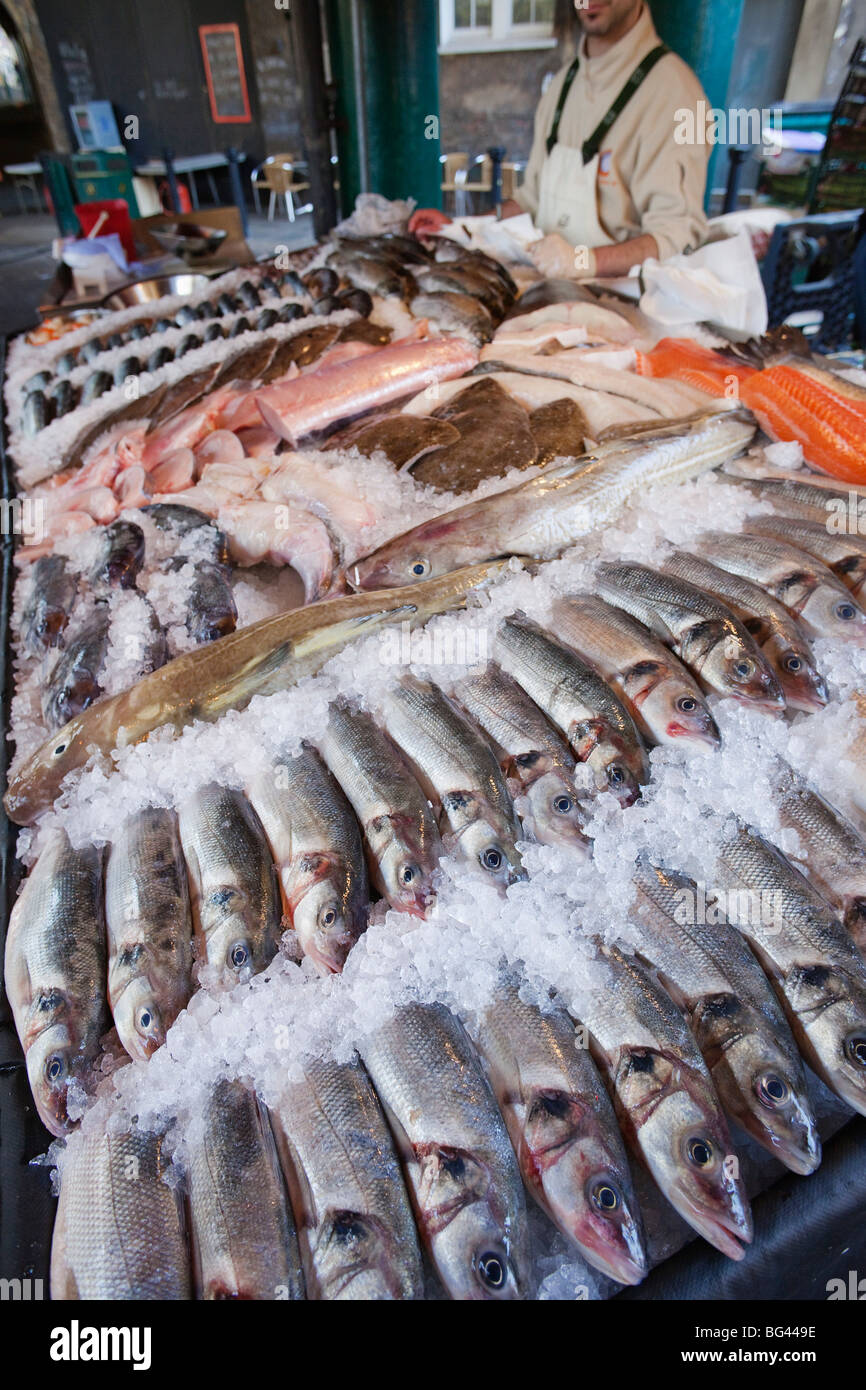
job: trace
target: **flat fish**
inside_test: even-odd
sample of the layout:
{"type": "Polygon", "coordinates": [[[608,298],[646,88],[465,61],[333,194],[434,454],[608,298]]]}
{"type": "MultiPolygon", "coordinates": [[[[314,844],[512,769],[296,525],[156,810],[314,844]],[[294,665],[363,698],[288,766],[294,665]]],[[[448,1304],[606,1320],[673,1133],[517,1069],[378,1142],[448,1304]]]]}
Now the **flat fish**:
{"type": "Polygon", "coordinates": [[[407,468],[430,452],[457,443],[460,439],[460,431],[447,421],[428,417],[418,418],[395,413],[372,420],[366,418],[352,426],[328,437],[325,448],[354,448],[367,457],[379,451],[383,452],[397,469],[407,468]]]}
{"type": "Polygon", "coordinates": [[[454,443],[429,453],[412,470],[413,478],[420,483],[459,493],[471,491],[487,478],[501,476],[510,470],[522,470],[535,464],[537,450],[526,409],[506,393],[494,380],[480,379],[434,412],[434,417],[451,423],[459,432],[460,438],[454,443]]]}
{"type": "Polygon", "coordinates": [[[563,398],[538,407],[530,412],[529,425],[536,447],[535,465],[542,467],[557,457],[576,458],[585,452],[585,439],[590,434],[586,418],[579,405],[571,399],[563,398]]]}

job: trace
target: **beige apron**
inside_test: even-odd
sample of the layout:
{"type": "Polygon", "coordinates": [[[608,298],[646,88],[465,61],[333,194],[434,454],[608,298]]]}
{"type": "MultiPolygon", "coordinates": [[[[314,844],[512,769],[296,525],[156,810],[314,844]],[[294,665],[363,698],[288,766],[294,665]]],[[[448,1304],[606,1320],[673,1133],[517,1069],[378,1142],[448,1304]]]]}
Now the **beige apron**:
{"type": "Polygon", "coordinates": [[[573,246],[595,247],[614,243],[599,221],[597,178],[600,158],[598,154],[584,165],[582,150],[557,143],[543,163],[540,178],[537,226],[545,233],[557,233],[573,246]]]}

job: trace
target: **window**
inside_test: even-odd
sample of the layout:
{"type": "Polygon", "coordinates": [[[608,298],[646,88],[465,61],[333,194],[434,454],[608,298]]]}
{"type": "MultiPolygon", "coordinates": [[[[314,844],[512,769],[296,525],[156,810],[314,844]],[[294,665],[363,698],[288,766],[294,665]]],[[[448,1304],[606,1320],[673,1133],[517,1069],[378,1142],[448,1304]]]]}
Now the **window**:
{"type": "Polygon", "coordinates": [[[554,0],[439,0],[440,22],[440,53],[480,52],[499,49],[525,49],[551,47],[556,43],[553,34],[554,0]]]}

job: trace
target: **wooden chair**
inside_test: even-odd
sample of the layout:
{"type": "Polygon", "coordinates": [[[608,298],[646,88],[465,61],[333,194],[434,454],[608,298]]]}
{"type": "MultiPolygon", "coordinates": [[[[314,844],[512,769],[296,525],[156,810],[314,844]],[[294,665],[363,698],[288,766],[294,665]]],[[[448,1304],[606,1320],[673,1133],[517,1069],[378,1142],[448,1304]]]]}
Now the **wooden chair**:
{"type": "Polygon", "coordinates": [[[443,194],[443,204],[447,203],[448,194],[453,194],[456,200],[458,185],[457,178],[461,173],[464,177],[469,164],[469,154],[462,153],[452,153],[440,156],[440,163],[442,167],[442,175],[441,190],[443,194]]]}
{"type": "Polygon", "coordinates": [[[524,167],[522,164],[508,162],[502,164],[502,198],[503,202],[513,199],[518,188],[519,188],[524,167]]]}
{"type": "MultiPolygon", "coordinates": [[[[276,169],[294,168],[299,162],[299,156],[293,152],[272,154],[251,172],[251,183],[256,214],[261,215],[259,189],[266,189],[270,194],[276,191],[279,196],[284,196],[283,180],[278,176],[276,181],[281,185],[277,191],[272,188],[271,173],[276,169]]],[[[273,197],[269,201],[269,221],[273,218],[273,197]]],[[[294,220],[294,208],[290,211],[287,203],[290,220],[294,220]]]]}
{"type": "Polygon", "coordinates": [[[269,191],[268,220],[273,220],[277,199],[283,198],[286,208],[286,212],[290,222],[295,222],[297,213],[311,210],[312,204],[306,204],[301,208],[295,207],[295,195],[310,189],[310,184],[296,167],[293,160],[272,156],[260,167],[260,176],[253,182],[254,198],[258,211],[257,191],[260,187],[269,191]]]}

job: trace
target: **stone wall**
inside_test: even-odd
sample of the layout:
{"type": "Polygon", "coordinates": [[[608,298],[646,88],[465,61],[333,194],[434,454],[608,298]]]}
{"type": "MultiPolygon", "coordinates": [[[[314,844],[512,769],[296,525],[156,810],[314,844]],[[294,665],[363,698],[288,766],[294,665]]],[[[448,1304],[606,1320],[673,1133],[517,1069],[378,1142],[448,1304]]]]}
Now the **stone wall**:
{"type": "Polygon", "coordinates": [[[509,159],[527,159],[531,148],[534,115],[545,77],[557,71],[563,62],[559,47],[542,50],[444,55],[440,56],[440,139],[442,152],[467,151],[470,155],[483,154],[490,145],[503,145],[509,159]]]}

